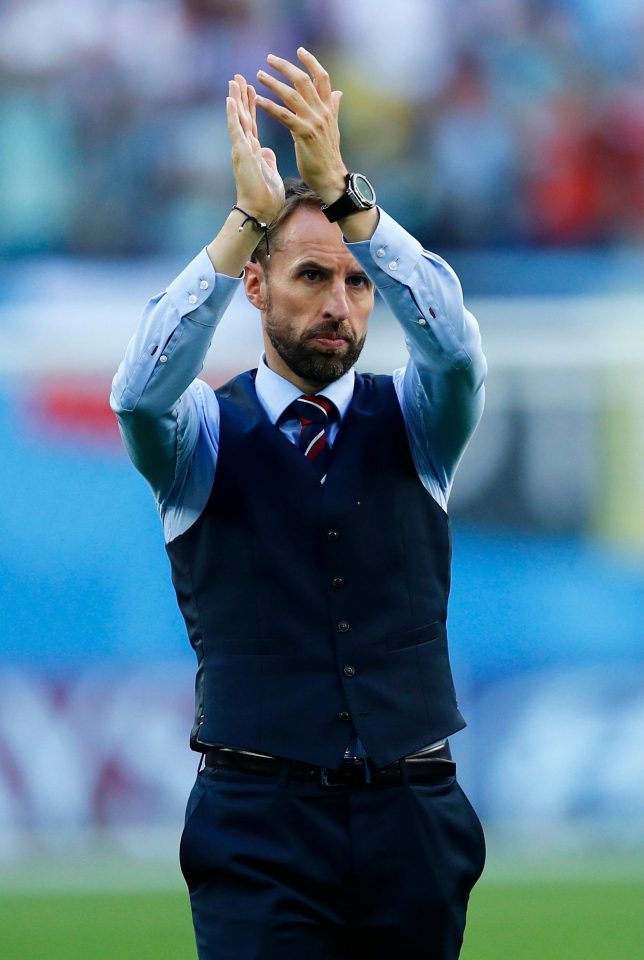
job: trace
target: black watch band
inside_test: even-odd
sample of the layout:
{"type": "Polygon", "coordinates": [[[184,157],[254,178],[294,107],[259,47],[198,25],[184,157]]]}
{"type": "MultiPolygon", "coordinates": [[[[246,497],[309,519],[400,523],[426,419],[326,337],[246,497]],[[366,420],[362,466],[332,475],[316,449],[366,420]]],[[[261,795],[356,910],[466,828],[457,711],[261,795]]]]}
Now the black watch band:
{"type": "Polygon", "coordinates": [[[345,192],[335,201],[328,205],[323,205],[321,209],[328,220],[332,223],[352,214],[365,210],[372,209],[376,203],[376,193],[371,183],[364,175],[356,173],[347,174],[345,192]]]}

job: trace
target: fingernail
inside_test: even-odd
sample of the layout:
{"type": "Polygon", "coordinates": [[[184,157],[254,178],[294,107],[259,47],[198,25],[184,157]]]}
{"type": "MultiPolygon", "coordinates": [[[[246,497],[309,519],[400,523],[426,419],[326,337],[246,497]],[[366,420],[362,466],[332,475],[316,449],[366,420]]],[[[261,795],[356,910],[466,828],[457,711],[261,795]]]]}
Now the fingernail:
{"type": "Polygon", "coordinates": [[[305,48],[302,46],[301,45],[298,49],[299,52],[303,52],[307,54],[310,52],[305,48]]]}
{"type": "Polygon", "coordinates": [[[259,77],[265,77],[268,75],[262,70],[258,70],[257,75],[259,77]]]}
{"type": "Polygon", "coordinates": [[[267,57],[267,60],[272,61],[276,59],[277,59],[275,55],[271,54],[270,53],[267,57]]]}

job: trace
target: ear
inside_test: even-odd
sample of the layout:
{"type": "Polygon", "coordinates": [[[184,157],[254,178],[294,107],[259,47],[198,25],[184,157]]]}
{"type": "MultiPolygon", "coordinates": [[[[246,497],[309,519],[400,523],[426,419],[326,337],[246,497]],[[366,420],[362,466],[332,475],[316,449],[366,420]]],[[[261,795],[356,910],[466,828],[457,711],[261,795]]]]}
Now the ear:
{"type": "Polygon", "coordinates": [[[244,284],[246,295],[251,304],[261,311],[264,310],[266,303],[266,278],[263,266],[258,262],[248,261],[245,267],[244,274],[244,284]]]}

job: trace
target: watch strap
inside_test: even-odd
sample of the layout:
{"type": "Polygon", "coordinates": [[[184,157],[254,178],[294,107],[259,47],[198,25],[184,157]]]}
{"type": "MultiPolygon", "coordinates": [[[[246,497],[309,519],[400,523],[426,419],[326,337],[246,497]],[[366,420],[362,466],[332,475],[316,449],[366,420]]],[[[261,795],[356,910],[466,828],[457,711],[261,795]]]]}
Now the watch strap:
{"type": "Polygon", "coordinates": [[[345,191],[337,200],[330,204],[321,206],[322,211],[327,219],[332,223],[350,215],[373,207],[376,203],[367,204],[361,203],[356,194],[351,191],[351,174],[347,174],[345,191]]]}

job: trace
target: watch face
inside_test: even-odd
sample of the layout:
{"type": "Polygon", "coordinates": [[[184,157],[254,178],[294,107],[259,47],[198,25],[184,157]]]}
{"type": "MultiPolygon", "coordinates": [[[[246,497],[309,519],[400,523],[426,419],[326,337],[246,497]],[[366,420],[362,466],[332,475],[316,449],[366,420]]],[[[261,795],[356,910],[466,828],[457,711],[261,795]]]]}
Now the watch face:
{"type": "Polygon", "coordinates": [[[361,174],[355,174],[353,181],[353,185],[356,192],[365,203],[371,205],[375,203],[376,196],[373,187],[367,178],[361,174]]]}

